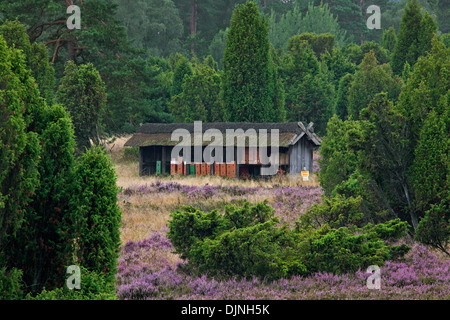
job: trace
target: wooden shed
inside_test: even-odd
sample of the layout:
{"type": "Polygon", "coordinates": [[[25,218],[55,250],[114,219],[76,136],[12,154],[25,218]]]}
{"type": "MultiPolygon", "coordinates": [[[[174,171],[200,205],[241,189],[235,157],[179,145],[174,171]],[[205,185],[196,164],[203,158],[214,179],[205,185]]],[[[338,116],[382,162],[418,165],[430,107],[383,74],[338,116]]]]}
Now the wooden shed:
{"type": "Polygon", "coordinates": [[[226,122],[206,123],[200,123],[200,130],[197,123],[174,123],[170,124],[152,123],[143,124],[135,134],[125,143],[125,147],[139,147],[139,175],[168,174],[198,175],[206,174],[241,178],[271,174],[287,173],[293,175],[308,171],[312,176],[313,158],[313,150],[320,146],[321,140],[313,131],[313,122],[306,126],[299,122],[277,123],[246,123],[242,122],[230,123],[226,122]],[[206,148],[217,148],[222,142],[223,148],[222,157],[214,155],[214,161],[208,160],[195,161],[194,157],[195,149],[204,153],[206,148]],[[174,139],[173,133],[177,131],[187,133],[191,149],[184,149],[192,152],[181,152],[175,156],[172,151],[179,145],[180,139],[174,139]],[[266,145],[267,158],[261,159],[262,152],[261,141],[266,145]],[[276,162],[278,171],[274,172],[266,170],[276,162]],[[220,132],[221,137],[216,135],[212,139],[211,132],[220,132]],[[277,153],[271,153],[275,144],[276,140],[277,153]],[[254,147],[254,141],[258,141],[258,148],[254,147]],[[236,142],[242,138],[241,142],[236,142]]]}

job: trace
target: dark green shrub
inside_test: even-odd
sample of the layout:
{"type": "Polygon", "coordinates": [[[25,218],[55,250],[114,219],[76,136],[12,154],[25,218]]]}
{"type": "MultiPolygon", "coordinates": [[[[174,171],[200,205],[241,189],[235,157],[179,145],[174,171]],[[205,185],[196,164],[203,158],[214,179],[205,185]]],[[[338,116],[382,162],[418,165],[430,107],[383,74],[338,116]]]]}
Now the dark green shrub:
{"type": "Polygon", "coordinates": [[[323,202],[319,204],[315,204],[309,208],[308,212],[301,216],[299,220],[300,226],[305,227],[309,226],[314,228],[318,228],[325,224],[326,224],[333,228],[343,227],[349,225],[360,225],[363,220],[363,215],[361,207],[362,205],[362,197],[352,197],[346,198],[338,194],[331,198],[324,197],[323,202]]]}
{"type": "Polygon", "coordinates": [[[447,250],[450,240],[450,208],[448,200],[444,199],[438,205],[431,205],[431,209],[426,212],[424,217],[420,221],[416,231],[415,238],[422,243],[438,249],[450,256],[450,254],[447,250]]]}
{"type": "Polygon", "coordinates": [[[223,217],[215,210],[208,213],[205,213],[191,206],[181,207],[181,211],[176,211],[171,214],[172,219],[170,225],[170,229],[168,233],[168,237],[176,249],[176,252],[180,254],[182,259],[189,259],[191,256],[189,252],[192,246],[196,243],[206,238],[215,236],[218,232],[223,230],[223,217]]]}
{"type": "Polygon", "coordinates": [[[400,237],[406,230],[406,223],[396,220],[385,224],[380,224],[375,226],[369,225],[362,229],[358,229],[352,230],[346,227],[341,227],[337,229],[330,229],[327,225],[317,231],[310,237],[310,247],[305,256],[305,264],[309,272],[329,272],[337,274],[346,272],[350,272],[366,268],[371,265],[375,265],[382,266],[386,260],[393,258],[398,258],[400,254],[404,254],[410,249],[404,245],[398,246],[389,245],[384,241],[384,235],[391,238],[395,236],[400,237]]]}
{"type": "Polygon", "coordinates": [[[19,269],[13,268],[8,271],[6,267],[2,267],[0,270],[0,300],[14,300],[21,299],[23,294],[22,279],[22,271],[19,269]]]}
{"type": "Polygon", "coordinates": [[[193,245],[207,238],[214,238],[225,231],[235,228],[244,228],[273,219],[274,213],[273,209],[265,203],[260,203],[253,207],[249,202],[245,202],[240,206],[229,205],[225,207],[225,215],[219,213],[215,210],[205,213],[191,206],[185,206],[171,214],[170,231],[169,229],[168,236],[174,246],[183,259],[191,259],[190,249],[193,245]]]}
{"type": "Polygon", "coordinates": [[[369,231],[373,232],[380,238],[384,240],[390,241],[401,238],[402,235],[404,235],[408,228],[408,223],[397,218],[386,222],[386,223],[379,224],[372,226],[372,224],[366,225],[365,229],[369,231]]]}
{"type": "Polygon", "coordinates": [[[51,290],[44,289],[38,294],[33,297],[30,293],[26,297],[27,300],[116,300],[115,287],[113,283],[107,279],[104,275],[89,271],[85,268],[81,266],[81,280],[80,289],[70,289],[64,286],[51,290]]]}
{"type": "Polygon", "coordinates": [[[324,218],[319,229],[314,230],[313,223],[299,222],[294,229],[279,225],[279,221],[274,215],[274,211],[266,202],[253,205],[247,202],[240,206],[228,206],[223,215],[214,210],[206,214],[191,207],[185,207],[173,213],[169,226],[169,238],[177,251],[184,259],[188,259],[188,268],[190,272],[206,273],[213,276],[226,277],[242,277],[249,278],[254,276],[270,280],[295,275],[305,275],[319,271],[339,273],[355,271],[373,264],[383,265],[385,260],[404,254],[408,248],[403,246],[399,247],[390,245],[387,240],[398,239],[406,230],[406,223],[399,220],[390,221],[382,225],[367,225],[363,229],[350,224],[360,216],[357,206],[361,199],[355,199],[353,204],[339,204],[331,216],[319,211],[317,217],[324,218]],[[336,226],[343,226],[338,228],[330,228],[327,221],[336,226]],[[350,214],[339,214],[352,207],[350,214]],[[351,227],[343,227],[347,222],[351,227]]]}
{"type": "Polygon", "coordinates": [[[38,166],[40,147],[37,133],[27,130],[32,121],[28,111],[42,104],[37,102],[39,93],[34,82],[25,66],[25,59],[21,51],[8,47],[0,34],[0,162],[0,262],[11,266],[11,256],[12,248],[11,243],[14,239],[24,220],[26,209],[39,182],[38,166]]]}
{"type": "Polygon", "coordinates": [[[70,186],[74,161],[74,148],[75,144],[71,119],[66,109],[60,105],[48,106],[44,105],[34,116],[33,126],[38,134],[41,147],[40,160],[38,165],[39,175],[39,182],[33,195],[32,200],[26,211],[25,220],[18,232],[13,244],[16,249],[11,254],[12,264],[23,271],[23,279],[27,286],[35,293],[41,291],[43,287],[51,288],[61,286],[59,280],[65,271],[62,266],[72,262],[73,248],[73,221],[68,220],[69,200],[72,196],[70,186]]]}
{"type": "Polygon", "coordinates": [[[190,262],[198,266],[199,272],[217,276],[236,276],[249,278],[255,276],[261,278],[274,279],[283,277],[287,277],[294,274],[305,274],[307,270],[301,261],[300,251],[297,247],[302,244],[293,232],[285,227],[276,227],[277,220],[271,220],[265,222],[256,224],[245,228],[233,228],[225,232],[214,238],[207,238],[192,249],[192,257],[190,262]]]}
{"type": "Polygon", "coordinates": [[[75,230],[79,235],[76,239],[75,255],[78,260],[76,264],[84,266],[89,270],[106,276],[110,281],[114,281],[117,265],[117,261],[120,243],[120,234],[121,212],[117,202],[118,188],[116,184],[116,176],[113,166],[101,147],[93,147],[77,159],[72,190],[71,207],[72,220],[76,222],[75,230]]]}

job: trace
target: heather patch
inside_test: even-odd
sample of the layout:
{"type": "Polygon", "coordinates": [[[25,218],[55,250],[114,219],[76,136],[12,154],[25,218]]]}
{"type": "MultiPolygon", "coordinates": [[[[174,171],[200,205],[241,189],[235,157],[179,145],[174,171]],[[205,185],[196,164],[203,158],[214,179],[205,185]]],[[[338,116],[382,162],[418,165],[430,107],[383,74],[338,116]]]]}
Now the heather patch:
{"type": "Polygon", "coordinates": [[[121,254],[121,263],[117,277],[118,281],[117,294],[119,299],[243,299],[247,300],[258,299],[274,300],[279,299],[429,299],[450,299],[450,260],[440,259],[423,246],[415,245],[402,261],[388,261],[381,269],[381,286],[379,290],[367,288],[367,281],[370,274],[363,270],[338,275],[325,272],[318,272],[306,277],[296,276],[270,281],[255,278],[251,279],[216,279],[204,274],[196,277],[186,273],[184,268],[185,264],[180,260],[172,264],[164,264],[156,259],[148,259],[148,257],[160,257],[173,249],[164,234],[158,233],[144,241],[130,242],[123,246],[121,254]]]}

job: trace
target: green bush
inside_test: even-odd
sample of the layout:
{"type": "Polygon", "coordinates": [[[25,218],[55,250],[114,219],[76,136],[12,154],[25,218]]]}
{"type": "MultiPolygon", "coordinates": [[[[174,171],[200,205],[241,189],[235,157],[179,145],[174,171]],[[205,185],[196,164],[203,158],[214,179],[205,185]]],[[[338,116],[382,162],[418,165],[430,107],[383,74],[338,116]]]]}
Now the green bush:
{"type": "Polygon", "coordinates": [[[207,273],[212,275],[230,277],[234,276],[250,278],[254,276],[261,278],[274,279],[284,277],[288,277],[294,274],[305,274],[307,270],[301,260],[299,247],[303,244],[297,235],[285,227],[276,227],[276,220],[271,220],[265,222],[242,228],[233,228],[222,233],[218,236],[214,238],[207,238],[192,249],[192,259],[189,261],[197,266],[200,273],[207,273]]]}
{"type": "Polygon", "coordinates": [[[5,267],[0,268],[0,269],[0,300],[14,300],[21,299],[23,294],[22,281],[22,270],[15,268],[9,270],[5,267]]]}
{"type": "Polygon", "coordinates": [[[70,289],[66,286],[47,291],[45,287],[40,293],[34,296],[30,294],[26,296],[25,300],[116,300],[115,287],[113,283],[107,279],[104,275],[89,271],[85,268],[81,266],[81,280],[80,289],[70,289]]]}
{"type": "Polygon", "coordinates": [[[310,244],[309,250],[305,256],[305,264],[309,272],[328,272],[336,274],[355,271],[366,268],[371,265],[375,265],[382,266],[386,260],[397,258],[407,252],[410,248],[404,245],[396,246],[387,244],[384,238],[386,236],[390,238],[403,235],[406,230],[406,222],[401,222],[399,219],[385,224],[379,224],[374,226],[369,224],[365,227],[361,229],[352,229],[345,227],[341,227],[337,229],[331,229],[326,225],[314,233],[309,240],[310,244]]]}
{"type": "Polygon", "coordinates": [[[450,242],[450,210],[448,200],[444,199],[438,205],[431,205],[431,209],[426,212],[424,217],[420,221],[415,235],[415,239],[426,245],[429,245],[440,250],[450,256],[450,254],[447,250],[448,245],[450,242]]]}
{"type": "MultiPolygon", "coordinates": [[[[352,225],[349,216],[336,215],[335,220],[329,219],[334,226],[345,225],[344,221],[350,223],[350,227],[331,228],[325,221],[317,230],[311,225],[299,222],[295,228],[289,228],[285,225],[280,226],[279,221],[274,215],[274,210],[265,202],[254,205],[246,202],[239,206],[227,206],[224,215],[214,211],[204,213],[192,207],[185,207],[171,214],[168,237],[181,257],[188,260],[188,268],[190,272],[222,277],[239,277],[250,278],[254,276],[270,280],[295,275],[307,275],[314,272],[323,271],[337,273],[353,271],[373,264],[383,265],[386,260],[403,255],[409,247],[389,245],[389,241],[401,237],[406,230],[407,224],[397,219],[378,225],[368,224],[362,228],[352,225]]],[[[357,209],[354,216],[359,216],[357,209]]]]}
{"type": "Polygon", "coordinates": [[[241,206],[235,206],[231,205],[225,206],[225,215],[219,213],[215,210],[205,213],[191,206],[185,206],[171,214],[172,219],[170,223],[170,229],[168,233],[169,238],[183,259],[189,259],[192,257],[190,253],[191,247],[207,238],[214,238],[227,230],[247,227],[274,219],[274,210],[264,202],[253,206],[248,202],[244,202],[241,206]]]}
{"type": "Polygon", "coordinates": [[[361,225],[364,216],[361,208],[362,204],[362,198],[358,196],[357,198],[352,197],[346,198],[339,194],[331,198],[324,197],[322,203],[317,203],[310,207],[306,213],[300,217],[299,222],[301,226],[305,227],[310,226],[314,228],[318,228],[327,223],[330,227],[337,228],[345,226],[350,224],[361,225]]]}

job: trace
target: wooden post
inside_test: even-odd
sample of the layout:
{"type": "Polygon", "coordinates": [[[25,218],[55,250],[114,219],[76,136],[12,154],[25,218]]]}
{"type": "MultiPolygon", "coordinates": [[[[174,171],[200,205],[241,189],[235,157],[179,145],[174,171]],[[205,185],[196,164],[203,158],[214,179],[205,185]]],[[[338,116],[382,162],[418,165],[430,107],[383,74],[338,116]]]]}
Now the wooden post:
{"type": "Polygon", "coordinates": [[[162,146],[162,155],[161,160],[162,162],[161,166],[162,164],[162,171],[161,169],[162,174],[165,174],[166,172],[166,161],[167,163],[166,154],[166,147],[164,146],[162,146]]]}

